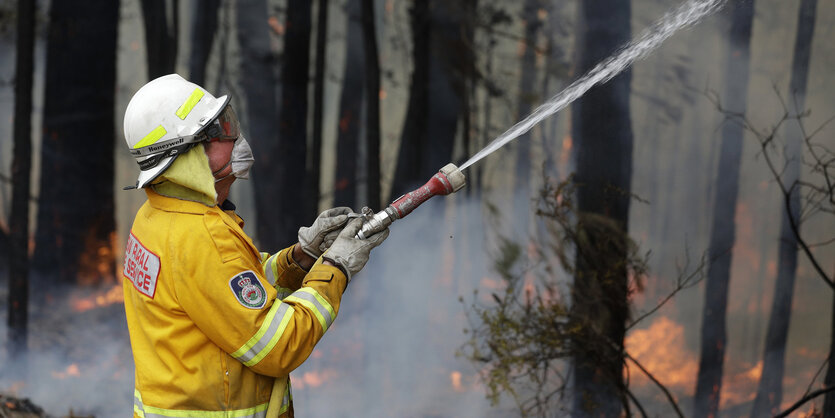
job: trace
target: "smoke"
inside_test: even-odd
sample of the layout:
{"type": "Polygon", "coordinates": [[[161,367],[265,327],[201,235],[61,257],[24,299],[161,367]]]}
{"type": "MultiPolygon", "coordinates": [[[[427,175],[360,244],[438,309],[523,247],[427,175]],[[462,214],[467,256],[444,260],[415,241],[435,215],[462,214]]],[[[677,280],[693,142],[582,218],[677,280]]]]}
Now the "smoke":
{"type": "MultiPolygon", "coordinates": [[[[390,238],[372,253],[371,262],[356,276],[344,294],[340,314],[309,360],[291,374],[296,412],[304,416],[508,416],[508,407],[491,407],[473,364],[455,354],[469,337],[462,332],[467,326],[466,310],[472,300],[472,291],[490,274],[481,201],[467,199],[464,193],[429,201],[405,219],[393,224],[390,238]]],[[[82,312],[73,311],[71,301],[78,298],[68,290],[44,297],[33,285],[29,353],[27,362],[10,362],[5,350],[5,311],[0,316],[0,365],[0,391],[27,397],[53,415],[64,416],[69,413],[120,417],[132,409],[133,377],[134,369],[122,304],[115,304],[82,312]]]]}
{"type": "MultiPolygon", "coordinates": [[[[102,417],[121,416],[132,410],[134,369],[127,332],[123,305],[115,304],[83,312],[73,312],[68,301],[75,290],[52,291],[49,295],[38,291],[38,285],[32,284],[28,351],[23,359],[10,359],[7,350],[6,310],[0,316],[0,372],[0,392],[9,393],[30,399],[52,416],[66,416],[70,413],[102,417]]],[[[7,306],[4,294],[0,305],[7,306]]]]}
{"type": "Polygon", "coordinates": [[[473,365],[455,354],[468,338],[462,331],[468,326],[465,312],[480,281],[490,275],[481,202],[469,200],[462,193],[442,199],[431,199],[405,219],[392,224],[390,237],[382,246],[374,250],[369,264],[353,280],[344,294],[338,318],[318,346],[313,356],[291,375],[296,412],[310,416],[357,415],[362,416],[508,416],[508,409],[500,407],[491,408],[473,365]],[[329,402],[320,402],[324,396],[329,402]]]}

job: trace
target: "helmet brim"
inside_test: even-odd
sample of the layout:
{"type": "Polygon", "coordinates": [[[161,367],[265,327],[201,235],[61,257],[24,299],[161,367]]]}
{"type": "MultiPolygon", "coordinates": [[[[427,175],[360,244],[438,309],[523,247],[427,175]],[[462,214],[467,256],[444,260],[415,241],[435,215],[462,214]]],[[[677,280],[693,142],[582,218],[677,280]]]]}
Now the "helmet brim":
{"type": "Polygon", "coordinates": [[[155,166],[147,170],[142,171],[141,170],[137,180],[136,188],[139,189],[143,188],[147,186],[160,175],[172,164],[176,157],[177,156],[172,156],[163,159],[155,166]]]}

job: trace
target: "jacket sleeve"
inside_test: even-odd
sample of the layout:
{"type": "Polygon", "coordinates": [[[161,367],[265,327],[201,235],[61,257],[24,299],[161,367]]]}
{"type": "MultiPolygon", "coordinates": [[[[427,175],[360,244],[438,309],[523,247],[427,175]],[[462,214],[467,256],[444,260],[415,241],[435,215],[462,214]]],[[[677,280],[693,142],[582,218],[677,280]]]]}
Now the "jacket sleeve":
{"type": "Polygon", "coordinates": [[[263,273],[261,259],[246,248],[242,240],[227,229],[209,213],[205,215],[206,229],[190,235],[187,241],[200,248],[181,248],[177,253],[177,264],[171,267],[177,274],[175,289],[180,304],[185,312],[208,338],[231,356],[260,374],[272,376],[286,376],[306,359],[336,317],[347,279],[338,268],[317,263],[304,277],[300,288],[282,300],[277,298],[277,291],[268,281],[263,273]]]}
{"type": "Polygon", "coordinates": [[[290,294],[300,288],[307,272],[303,268],[298,265],[292,257],[293,245],[274,254],[261,253],[261,257],[262,269],[264,276],[271,285],[275,287],[278,292],[278,298],[283,299],[290,294]]]}

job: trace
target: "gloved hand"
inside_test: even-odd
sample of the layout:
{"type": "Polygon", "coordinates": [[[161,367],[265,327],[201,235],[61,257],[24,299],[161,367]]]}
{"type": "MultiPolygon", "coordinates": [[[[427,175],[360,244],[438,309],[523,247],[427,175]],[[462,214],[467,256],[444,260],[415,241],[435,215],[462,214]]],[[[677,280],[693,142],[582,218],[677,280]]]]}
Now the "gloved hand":
{"type": "Polygon", "coordinates": [[[298,240],[302,250],[307,254],[314,258],[320,257],[331,245],[347,222],[349,214],[353,211],[347,207],[336,207],[325,211],[321,213],[310,227],[301,227],[298,232],[298,240]]]}
{"type": "Polygon", "coordinates": [[[324,259],[331,262],[345,272],[349,282],[354,274],[358,273],[365,265],[368,261],[371,250],[382,243],[389,236],[389,230],[386,229],[371,236],[363,240],[356,237],[357,232],[361,229],[363,222],[362,218],[352,219],[348,224],[339,234],[337,238],[323,256],[324,259]]]}

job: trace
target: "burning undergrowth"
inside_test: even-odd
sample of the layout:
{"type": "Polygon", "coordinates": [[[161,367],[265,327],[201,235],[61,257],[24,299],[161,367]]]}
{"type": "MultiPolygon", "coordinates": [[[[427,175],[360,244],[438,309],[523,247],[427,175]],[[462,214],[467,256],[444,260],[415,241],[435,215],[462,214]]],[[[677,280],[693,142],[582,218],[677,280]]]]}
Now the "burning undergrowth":
{"type": "MultiPolygon", "coordinates": [[[[392,226],[392,234],[383,246],[375,250],[365,270],[356,276],[345,293],[340,315],[307,362],[291,375],[297,412],[307,416],[331,416],[350,411],[366,416],[509,416],[514,408],[504,401],[491,408],[485,376],[489,369],[476,367],[456,354],[469,338],[462,331],[470,325],[465,314],[473,289],[479,289],[478,304],[495,303],[492,294],[502,294],[507,284],[491,266],[498,246],[492,221],[485,221],[483,199],[468,199],[463,194],[428,202],[407,219],[392,226]],[[468,299],[463,306],[459,301],[461,295],[468,299]]],[[[123,416],[132,404],[133,366],[119,286],[92,287],[42,290],[44,286],[33,286],[28,361],[11,362],[5,352],[6,312],[0,314],[0,391],[29,398],[52,415],[65,416],[71,408],[75,413],[99,416],[123,416]]],[[[698,340],[691,337],[699,323],[681,307],[684,301],[701,298],[698,286],[684,291],[627,333],[625,349],[671,392],[687,416],[695,385],[698,360],[698,340]]],[[[763,365],[739,354],[739,336],[731,335],[722,394],[723,416],[747,416],[763,365]]],[[[814,346],[791,344],[783,404],[796,400],[808,386],[826,354],[814,346]]],[[[630,387],[652,416],[669,416],[672,411],[665,397],[647,376],[627,362],[630,387]]],[[[658,303],[667,292],[642,293],[634,300],[636,317],[658,303]]],[[[556,287],[552,293],[540,293],[544,300],[559,301],[569,290],[556,287]]],[[[528,273],[520,286],[522,294],[537,295],[528,273]]],[[[527,245],[518,247],[520,258],[534,261],[536,252],[527,245]]],[[[733,314],[750,313],[748,304],[730,307],[733,314]]],[[[645,286],[657,286],[665,278],[650,276],[645,286]]],[[[797,312],[809,315],[818,312],[802,306],[797,312]]],[[[5,305],[6,295],[0,292],[0,305],[5,305]]]]}
{"type": "MultiPolygon", "coordinates": [[[[133,365],[121,296],[121,286],[113,284],[101,287],[50,286],[48,292],[43,286],[33,283],[30,295],[30,313],[28,353],[21,358],[12,359],[7,352],[6,311],[0,313],[0,365],[0,392],[29,398],[52,416],[66,416],[70,412],[76,416],[121,416],[132,409],[133,379],[133,365]]],[[[1,295],[0,305],[5,305],[5,295],[1,295]]]]}

